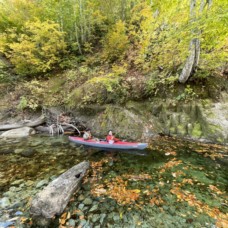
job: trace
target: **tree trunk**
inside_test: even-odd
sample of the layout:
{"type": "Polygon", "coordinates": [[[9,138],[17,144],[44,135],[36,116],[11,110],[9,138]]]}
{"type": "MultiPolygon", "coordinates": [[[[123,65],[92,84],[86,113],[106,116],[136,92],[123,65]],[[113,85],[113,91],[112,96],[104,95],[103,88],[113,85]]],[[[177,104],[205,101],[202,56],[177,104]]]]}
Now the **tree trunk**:
{"type": "MultiPolygon", "coordinates": [[[[181,73],[179,77],[179,82],[181,83],[185,83],[189,78],[194,71],[198,64],[200,51],[200,45],[198,38],[193,38],[190,42],[189,55],[183,68],[181,73]]],[[[190,0],[190,21],[193,22],[196,18],[196,0],[190,0]]],[[[194,34],[195,32],[195,28],[192,32],[194,34]]]]}
{"type": "Polygon", "coordinates": [[[63,212],[69,201],[72,195],[77,189],[89,166],[89,162],[84,161],[70,169],[51,182],[51,183],[40,192],[36,195],[31,204],[30,212],[33,218],[34,223],[38,226],[47,227],[51,220],[55,215],[59,215],[63,212]]]}
{"type": "MultiPolygon", "coordinates": [[[[189,57],[187,59],[184,67],[179,77],[179,82],[181,83],[185,83],[189,78],[196,70],[199,62],[200,54],[200,42],[199,38],[194,38],[193,38],[190,43],[189,57]]],[[[190,16],[192,23],[196,18],[196,0],[191,0],[190,5],[190,16]]],[[[208,5],[208,9],[210,8],[212,4],[212,0],[201,0],[200,5],[199,13],[201,14],[206,6],[207,5],[208,5]]],[[[199,36],[201,32],[198,30],[200,29],[194,28],[192,32],[196,37],[200,37],[199,36]]]]}

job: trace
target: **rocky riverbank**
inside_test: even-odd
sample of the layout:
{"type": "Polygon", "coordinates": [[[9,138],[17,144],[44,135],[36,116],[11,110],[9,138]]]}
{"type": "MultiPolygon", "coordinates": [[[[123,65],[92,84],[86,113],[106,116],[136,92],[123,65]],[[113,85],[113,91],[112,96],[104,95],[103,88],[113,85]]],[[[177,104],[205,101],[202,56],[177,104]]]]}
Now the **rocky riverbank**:
{"type": "Polygon", "coordinates": [[[98,106],[88,106],[82,110],[76,110],[72,111],[76,118],[87,126],[91,128],[94,134],[98,134],[102,137],[107,134],[107,130],[111,129],[116,133],[118,137],[127,139],[148,141],[160,134],[174,136],[191,139],[196,141],[228,144],[228,96],[225,92],[219,102],[212,102],[212,99],[184,102],[178,102],[172,99],[154,99],[150,101],[138,102],[129,102],[123,106],[110,105],[98,106]]]}
{"type": "MultiPolygon", "coordinates": [[[[195,141],[228,144],[228,95],[223,93],[220,100],[216,102],[208,99],[195,101],[181,102],[171,99],[161,99],[157,98],[150,101],[138,102],[131,101],[122,106],[112,105],[102,105],[104,106],[90,105],[86,106],[82,109],[68,110],[69,113],[73,116],[76,121],[84,126],[91,128],[94,135],[102,138],[106,135],[108,130],[112,129],[118,137],[130,140],[149,141],[155,138],[160,134],[173,136],[190,139],[195,141]]],[[[63,110],[59,108],[51,108],[48,110],[57,116],[60,115],[63,110]]],[[[2,122],[7,121],[7,115],[2,121],[2,122]]]]}

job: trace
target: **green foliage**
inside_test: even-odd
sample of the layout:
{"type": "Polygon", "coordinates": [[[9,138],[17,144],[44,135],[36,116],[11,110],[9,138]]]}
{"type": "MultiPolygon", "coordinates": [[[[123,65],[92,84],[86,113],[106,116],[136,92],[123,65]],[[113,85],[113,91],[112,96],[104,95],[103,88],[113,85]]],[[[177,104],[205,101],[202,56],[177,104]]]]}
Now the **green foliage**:
{"type": "Polygon", "coordinates": [[[35,110],[42,106],[40,105],[43,104],[45,95],[45,89],[46,85],[45,84],[40,82],[37,80],[32,80],[31,82],[27,82],[22,85],[19,85],[16,89],[16,91],[20,97],[21,92],[24,95],[21,95],[17,108],[20,110],[29,109],[35,110]]]}
{"type": "MultiPolygon", "coordinates": [[[[58,1],[54,0],[1,0],[0,9],[0,52],[9,58],[17,74],[37,77],[41,75],[54,72],[58,66],[58,78],[56,83],[50,82],[50,91],[46,94],[50,102],[44,101],[49,104],[61,104],[69,101],[75,104],[74,95],[77,99],[78,104],[100,103],[122,101],[129,99],[141,99],[165,94],[176,93],[175,89],[177,85],[178,77],[184,65],[189,52],[189,42],[194,38],[199,38],[201,46],[199,68],[192,78],[194,83],[203,86],[202,81],[207,81],[210,76],[216,73],[222,75],[227,63],[227,20],[228,16],[227,11],[228,3],[224,0],[213,1],[211,7],[207,3],[204,9],[200,9],[201,0],[196,2],[196,14],[193,21],[189,14],[189,0],[144,1],[136,0],[73,0],[58,1]],[[67,71],[59,74],[63,70],[67,71]]],[[[191,100],[197,98],[196,86],[191,83],[191,87],[187,87],[177,96],[177,100],[191,100]]],[[[31,106],[33,102],[39,106],[42,103],[34,98],[30,99],[26,93],[21,99],[20,107],[31,106]]],[[[0,81],[8,82],[8,75],[0,73],[0,81]]]]}
{"type": "Polygon", "coordinates": [[[118,21],[111,29],[107,34],[104,39],[103,44],[104,42],[104,52],[103,52],[105,59],[109,60],[110,61],[114,61],[123,58],[128,47],[128,38],[126,34],[126,30],[125,25],[122,21],[118,21]]]}
{"type": "MultiPolygon", "coordinates": [[[[22,30],[24,31],[15,38],[15,42],[9,43],[6,45],[4,53],[8,56],[10,60],[15,66],[15,70],[17,74],[24,75],[33,75],[39,73],[44,73],[51,70],[55,64],[59,62],[61,56],[64,52],[66,48],[66,45],[64,41],[64,33],[60,32],[58,25],[54,23],[49,21],[45,22],[40,22],[39,20],[32,22],[26,23],[22,30]]],[[[12,36],[12,32],[10,35],[12,36]]]]}
{"type": "Polygon", "coordinates": [[[197,96],[197,95],[191,87],[190,85],[187,85],[185,89],[184,88],[184,92],[177,96],[176,98],[179,102],[180,101],[182,100],[187,102],[188,101],[194,100],[197,96]]]}
{"type": "Polygon", "coordinates": [[[102,76],[93,77],[79,87],[75,88],[69,95],[66,100],[67,104],[68,102],[69,107],[77,107],[82,108],[86,105],[93,104],[116,103],[122,101],[120,100],[126,96],[124,96],[125,90],[122,88],[121,83],[121,77],[112,73],[109,73],[102,76]]]}

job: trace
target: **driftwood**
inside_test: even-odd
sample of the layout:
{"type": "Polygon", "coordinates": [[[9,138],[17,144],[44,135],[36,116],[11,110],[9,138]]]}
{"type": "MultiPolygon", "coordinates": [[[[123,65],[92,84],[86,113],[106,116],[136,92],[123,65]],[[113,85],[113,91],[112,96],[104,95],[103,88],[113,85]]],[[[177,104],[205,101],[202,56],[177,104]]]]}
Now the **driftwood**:
{"type": "Polygon", "coordinates": [[[76,130],[73,127],[69,126],[64,126],[60,125],[62,129],[62,132],[58,132],[60,131],[60,127],[54,126],[50,127],[52,126],[39,126],[35,127],[35,130],[40,132],[53,134],[64,133],[66,132],[64,131],[70,131],[74,132],[76,130]]]}
{"type": "Polygon", "coordinates": [[[33,218],[33,220],[37,226],[41,226],[46,227],[48,224],[55,215],[59,215],[63,212],[69,201],[72,195],[76,190],[78,188],[81,181],[86,171],[89,167],[89,162],[84,161],[70,169],[51,182],[51,183],[40,192],[36,195],[31,204],[30,212],[33,218]]]}
{"type": "Polygon", "coordinates": [[[36,120],[35,121],[27,122],[16,124],[10,124],[4,125],[0,125],[0,131],[10,130],[13,129],[25,127],[35,127],[40,125],[44,123],[45,123],[45,118],[46,117],[42,116],[40,117],[36,120]]]}

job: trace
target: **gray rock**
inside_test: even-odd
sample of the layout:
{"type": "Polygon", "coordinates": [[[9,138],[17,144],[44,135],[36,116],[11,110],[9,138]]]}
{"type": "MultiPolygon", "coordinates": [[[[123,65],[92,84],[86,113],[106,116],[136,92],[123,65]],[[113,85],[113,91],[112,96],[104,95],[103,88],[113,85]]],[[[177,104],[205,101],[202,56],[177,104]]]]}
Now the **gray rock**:
{"type": "Polygon", "coordinates": [[[10,207],[10,208],[15,209],[21,207],[23,207],[24,204],[21,202],[14,202],[10,207]]]}
{"type": "Polygon", "coordinates": [[[15,214],[16,216],[23,215],[23,212],[19,211],[18,210],[15,214]]]}
{"type": "Polygon", "coordinates": [[[106,216],[106,214],[101,214],[100,217],[100,224],[102,225],[106,216]]]}
{"type": "Polygon", "coordinates": [[[1,199],[0,200],[0,208],[4,208],[2,209],[9,207],[11,203],[9,199],[10,198],[4,197],[1,199]]]}
{"type": "Polygon", "coordinates": [[[98,210],[98,205],[96,204],[97,205],[93,205],[89,211],[89,212],[93,212],[98,210]]]}
{"type": "Polygon", "coordinates": [[[6,191],[8,192],[4,192],[3,195],[5,197],[12,198],[14,195],[15,194],[10,191],[6,191]]]}
{"type": "Polygon", "coordinates": [[[34,141],[30,144],[30,146],[35,147],[36,147],[42,144],[44,142],[38,141],[34,141]]]}
{"type": "Polygon", "coordinates": [[[71,219],[68,221],[68,225],[72,227],[75,227],[76,224],[75,220],[71,219]]]}
{"type": "Polygon", "coordinates": [[[19,154],[23,152],[25,150],[23,149],[16,149],[15,148],[14,153],[19,154]]]}
{"type": "Polygon", "coordinates": [[[84,204],[81,203],[81,205],[80,203],[78,207],[81,211],[84,207],[84,204]]]}
{"type": "Polygon", "coordinates": [[[93,202],[91,198],[87,198],[82,202],[86,205],[91,205],[93,202]]]}
{"type": "Polygon", "coordinates": [[[81,220],[79,224],[79,226],[83,226],[82,227],[88,222],[85,220],[81,220]]]}
{"type": "Polygon", "coordinates": [[[98,221],[100,219],[100,215],[98,214],[94,214],[92,218],[92,222],[94,223],[98,221]]]}
{"type": "Polygon", "coordinates": [[[9,190],[11,192],[16,192],[16,188],[17,189],[14,185],[13,187],[10,187],[9,190]]]}
{"type": "Polygon", "coordinates": [[[116,222],[120,220],[120,216],[116,214],[113,216],[113,220],[116,222]]]}
{"type": "Polygon", "coordinates": [[[85,199],[84,195],[81,194],[78,198],[79,201],[83,201],[85,199]]]}
{"type": "Polygon", "coordinates": [[[44,179],[46,180],[42,180],[37,183],[36,188],[41,188],[43,186],[48,184],[49,183],[48,180],[44,179]]]}
{"type": "Polygon", "coordinates": [[[36,150],[32,149],[28,149],[24,151],[20,154],[24,157],[32,157],[36,152],[36,150]]]}
{"type": "Polygon", "coordinates": [[[32,186],[34,183],[34,181],[29,180],[24,184],[27,186],[32,186]]]}
{"type": "Polygon", "coordinates": [[[21,183],[19,187],[21,188],[25,187],[25,183],[22,183],[22,185],[21,183]]]}
{"type": "Polygon", "coordinates": [[[10,184],[13,186],[17,186],[21,185],[24,181],[23,179],[18,179],[20,180],[16,180],[12,183],[10,184]]]}
{"type": "Polygon", "coordinates": [[[6,228],[12,225],[14,225],[14,222],[8,221],[4,222],[0,222],[0,227],[2,228],[6,228]]]}
{"type": "Polygon", "coordinates": [[[27,127],[23,127],[21,128],[20,128],[9,130],[5,132],[1,135],[1,138],[16,138],[27,137],[33,134],[35,134],[35,130],[33,128],[27,127]]]}
{"type": "Polygon", "coordinates": [[[90,189],[90,185],[89,184],[84,184],[82,187],[85,191],[89,191],[90,189]]]}

